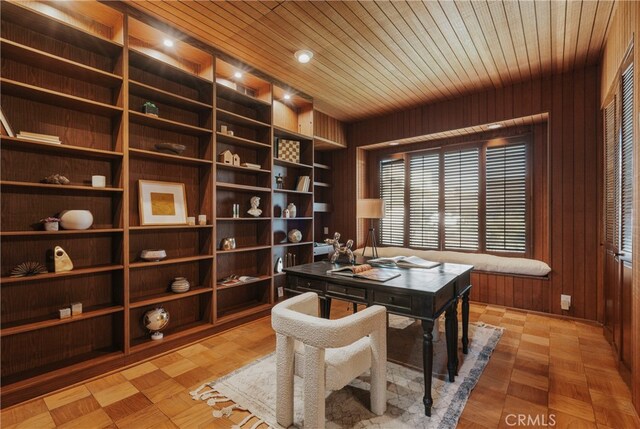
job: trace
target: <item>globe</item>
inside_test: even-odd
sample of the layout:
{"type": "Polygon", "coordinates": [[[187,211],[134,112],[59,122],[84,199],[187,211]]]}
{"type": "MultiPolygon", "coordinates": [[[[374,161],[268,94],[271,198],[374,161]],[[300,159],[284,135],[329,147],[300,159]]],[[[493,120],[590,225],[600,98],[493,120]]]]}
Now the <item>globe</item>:
{"type": "Polygon", "coordinates": [[[162,330],[168,325],[169,321],[169,314],[163,307],[158,307],[145,313],[143,319],[143,324],[145,328],[152,332],[156,332],[162,330]]]}

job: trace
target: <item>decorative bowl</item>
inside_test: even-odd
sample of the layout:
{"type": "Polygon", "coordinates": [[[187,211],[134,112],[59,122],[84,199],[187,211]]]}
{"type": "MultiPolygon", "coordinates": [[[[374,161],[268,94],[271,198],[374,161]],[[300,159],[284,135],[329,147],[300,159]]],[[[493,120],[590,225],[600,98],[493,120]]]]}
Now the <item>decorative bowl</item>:
{"type": "Polygon", "coordinates": [[[146,261],[159,261],[167,257],[166,251],[163,249],[144,249],[146,250],[142,250],[140,254],[140,258],[146,261]]]}

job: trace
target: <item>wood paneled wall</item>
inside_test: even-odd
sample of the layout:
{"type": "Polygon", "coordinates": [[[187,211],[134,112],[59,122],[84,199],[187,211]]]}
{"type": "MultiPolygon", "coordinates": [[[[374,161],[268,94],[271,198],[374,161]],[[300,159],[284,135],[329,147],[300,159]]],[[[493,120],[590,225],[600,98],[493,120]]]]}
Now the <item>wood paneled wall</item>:
{"type": "MultiPolygon", "coordinates": [[[[593,320],[602,320],[602,296],[600,283],[601,263],[598,257],[601,173],[601,119],[599,113],[599,80],[597,67],[589,67],[572,72],[534,80],[498,89],[481,92],[440,103],[427,105],[351,124],[347,129],[348,153],[338,160],[336,168],[344,171],[345,186],[337,186],[334,198],[341,203],[336,205],[338,222],[336,227],[345,236],[354,237],[358,232],[358,223],[355,219],[355,200],[366,192],[366,180],[358,167],[366,163],[366,155],[360,147],[372,144],[424,135],[548,112],[548,154],[546,164],[548,168],[550,196],[549,201],[549,259],[552,271],[549,282],[540,282],[540,286],[521,289],[527,296],[513,304],[522,308],[535,309],[593,320]],[[560,294],[570,294],[573,298],[571,310],[562,312],[560,305],[560,294]],[[548,301],[548,307],[540,303],[540,299],[548,301]]],[[[358,237],[358,244],[363,242],[362,232],[358,237]]]]}
{"type": "Polygon", "coordinates": [[[346,132],[344,123],[322,112],[315,110],[314,113],[314,136],[336,143],[335,148],[346,147],[346,132]]]}
{"type": "Polygon", "coordinates": [[[640,142],[640,8],[640,2],[617,2],[609,32],[605,41],[601,66],[601,83],[600,100],[603,105],[610,92],[629,47],[633,44],[634,48],[634,104],[635,108],[634,117],[634,146],[635,150],[634,159],[634,206],[633,245],[634,252],[633,259],[632,300],[632,336],[635,340],[631,349],[634,353],[632,359],[632,392],[635,409],[640,413],[640,215],[640,142]]]}

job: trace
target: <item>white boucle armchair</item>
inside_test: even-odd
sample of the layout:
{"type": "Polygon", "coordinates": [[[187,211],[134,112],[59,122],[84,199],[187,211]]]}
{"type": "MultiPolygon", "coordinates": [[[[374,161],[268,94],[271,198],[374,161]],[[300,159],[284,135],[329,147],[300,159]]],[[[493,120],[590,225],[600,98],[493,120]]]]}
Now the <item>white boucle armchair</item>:
{"type": "Polygon", "coordinates": [[[309,428],[325,428],[325,390],[340,390],[351,381],[371,368],[371,411],[378,415],[384,414],[386,407],[386,311],[384,307],[375,305],[341,319],[330,320],[319,318],[319,299],[317,294],[308,292],[281,302],[272,309],[272,326],[276,333],[277,383],[276,417],[279,424],[288,428],[293,422],[294,374],[303,377],[304,389],[304,427],[309,428]]]}

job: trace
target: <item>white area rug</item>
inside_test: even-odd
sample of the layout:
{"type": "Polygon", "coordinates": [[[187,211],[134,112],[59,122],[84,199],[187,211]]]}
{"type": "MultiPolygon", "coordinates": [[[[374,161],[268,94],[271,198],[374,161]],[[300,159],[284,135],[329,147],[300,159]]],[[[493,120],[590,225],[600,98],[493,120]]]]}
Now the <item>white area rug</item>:
{"type": "MultiPolygon", "coordinates": [[[[432,392],[434,403],[431,417],[425,416],[422,400],[424,393],[424,381],[422,372],[390,362],[387,366],[387,412],[382,416],[377,416],[369,411],[369,374],[364,374],[342,390],[328,393],[326,407],[326,428],[377,428],[382,429],[455,428],[470,393],[478,380],[502,334],[502,328],[477,323],[469,326],[470,345],[467,356],[460,353],[461,365],[455,383],[450,383],[434,375],[432,392]]],[[[248,410],[260,419],[275,428],[280,428],[275,419],[276,387],[275,383],[276,375],[275,355],[273,353],[203,387],[191,393],[194,399],[208,400],[210,406],[229,399],[242,408],[248,410]]],[[[303,427],[302,379],[295,377],[295,408],[294,417],[295,427],[303,427]]],[[[247,421],[246,428],[250,427],[257,421],[253,418],[247,421]]],[[[221,411],[214,411],[214,416],[222,416],[221,411]]],[[[223,411],[232,412],[234,406],[223,411]]]]}

